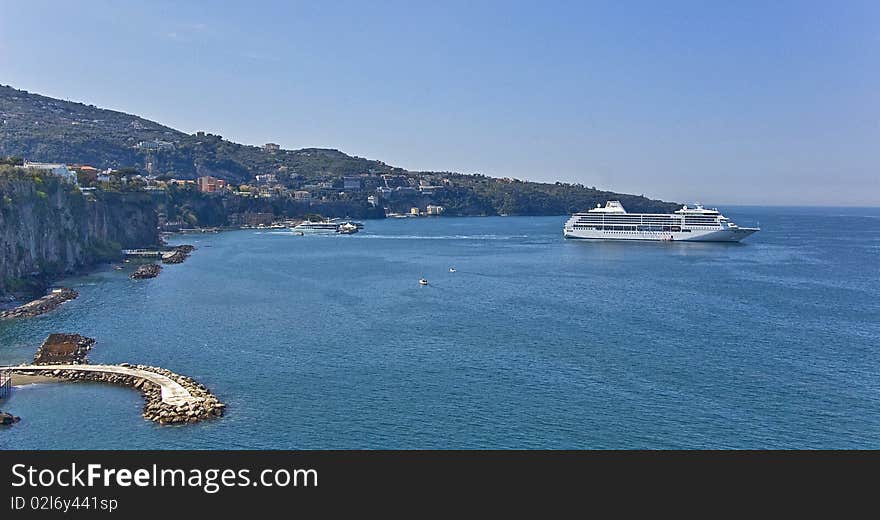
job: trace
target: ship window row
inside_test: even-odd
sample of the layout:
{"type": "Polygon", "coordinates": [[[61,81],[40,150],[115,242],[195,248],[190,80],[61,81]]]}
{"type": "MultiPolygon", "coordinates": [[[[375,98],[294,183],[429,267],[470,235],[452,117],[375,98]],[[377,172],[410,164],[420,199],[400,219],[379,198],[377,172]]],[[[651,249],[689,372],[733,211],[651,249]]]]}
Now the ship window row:
{"type": "Polygon", "coordinates": [[[583,230],[616,231],[627,231],[650,232],[678,232],[682,231],[681,226],[662,226],[658,225],[654,226],[644,225],[633,226],[619,225],[579,225],[574,225],[574,229],[583,230]]]}
{"type": "Polygon", "coordinates": [[[672,216],[667,217],[659,216],[649,216],[627,215],[608,215],[604,216],[598,215],[585,215],[583,216],[579,216],[579,219],[584,220],[607,220],[605,221],[614,220],[655,220],[666,221],[681,220],[682,217],[672,216]]]}
{"type": "Polygon", "coordinates": [[[661,220],[635,219],[578,219],[577,223],[586,224],[600,224],[611,225],[615,224],[628,225],[681,225],[683,221],[676,219],[661,220]]]}
{"type": "MultiPolygon", "coordinates": [[[[579,216],[577,222],[594,222],[617,223],[677,223],[682,222],[682,217],[657,217],[659,216],[646,217],[618,215],[609,215],[603,216],[599,215],[579,216]]],[[[684,217],[684,222],[708,222],[713,223],[718,221],[718,217],[684,217]]]]}
{"type": "Polygon", "coordinates": [[[629,219],[621,219],[589,220],[579,219],[578,223],[590,223],[611,225],[615,224],[628,225],[650,224],[669,225],[681,225],[681,220],[651,220],[629,219]]]}

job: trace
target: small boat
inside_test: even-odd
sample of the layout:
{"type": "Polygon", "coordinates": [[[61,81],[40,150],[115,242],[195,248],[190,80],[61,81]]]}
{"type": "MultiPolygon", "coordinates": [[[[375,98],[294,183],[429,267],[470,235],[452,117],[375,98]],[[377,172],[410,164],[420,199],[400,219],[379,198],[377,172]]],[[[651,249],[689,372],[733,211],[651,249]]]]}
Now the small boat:
{"type": "Polygon", "coordinates": [[[342,234],[352,234],[357,233],[359,229],[357,225],[351,222],[345,222],[341,224],[337,229],[337,233],[342,234]]]}
{"type": "Polygon", "coordinates": [[[450,267],[449,270],[450,273],[455,273],[456,271],[457,270],[453,267],[450,267]]]}
{"type": "Polygon", "coordinates": [[[114,265],[113,268],[115,270],[123,270],[123,267],[118,265],[114,265]]]}
{"type": "Polygon", "coordinates": [[[423,278],[422,277],[419,281],[419,284],[425,286],[427,286],[429,282],[428,281],[427,279],[423,278]]]}
{"type": "Polygon", "coordinates": [[[302,231],[296,231],[293,233],[297,236],[304,236],[304,232],[302,231]]]}

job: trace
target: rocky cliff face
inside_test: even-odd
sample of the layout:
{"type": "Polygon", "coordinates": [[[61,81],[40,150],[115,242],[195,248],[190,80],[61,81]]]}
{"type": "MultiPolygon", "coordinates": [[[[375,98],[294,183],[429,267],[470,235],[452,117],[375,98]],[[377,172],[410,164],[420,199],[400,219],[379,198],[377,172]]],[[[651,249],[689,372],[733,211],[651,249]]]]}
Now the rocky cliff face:
{"type": "Polygon", "coordinates": [[[84,195],[74,187],[49,174],[38,174],[21,170],[0,171],[0,285],[0,294],[33,292],[43,288],[48,280],[80,269],[94,263],[119,258],[121,248],[150,246],[158,243],[156,210],[148,195],[143,193],[112,193],[98,192],[93,195],[84,195]]]}

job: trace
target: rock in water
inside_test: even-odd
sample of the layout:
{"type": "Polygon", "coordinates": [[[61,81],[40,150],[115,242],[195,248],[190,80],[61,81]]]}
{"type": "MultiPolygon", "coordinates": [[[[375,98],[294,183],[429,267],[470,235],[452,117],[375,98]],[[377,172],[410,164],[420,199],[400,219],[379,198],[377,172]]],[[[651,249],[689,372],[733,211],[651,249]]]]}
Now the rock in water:
{"type": "Polygon", "coordinates": [[[86,355],[95,343],[95,339],[76,334],[58,333],[54,333],[49,335],[43,343],[38,349],[34,357],[34,364],[38,365],[53,364],[81,364],[86,363],[86,355]]]}
{"type": "Polygon", "coordinates": [[[70,288],[63,288],[53,289],[50,293],[43,297],[10,310],[0,312],[0,319],[4,319],[37,316],[53,309],[65,302],[73,299],[77,297],[78,293],[70,288]]]}
{"type": "Polygon", "coordinates": [[[156,264],[148,264],[138,267],[130,276],[131,279],[138,279],[153,278],[157,276],[162,269],[160,265],[156,264]]]}
{"type": "Polygon", "coordinates": [[[0,425],[10,425],[18,422],[21,420],[20,417],[4,412],[0,412],[0,425]]]}

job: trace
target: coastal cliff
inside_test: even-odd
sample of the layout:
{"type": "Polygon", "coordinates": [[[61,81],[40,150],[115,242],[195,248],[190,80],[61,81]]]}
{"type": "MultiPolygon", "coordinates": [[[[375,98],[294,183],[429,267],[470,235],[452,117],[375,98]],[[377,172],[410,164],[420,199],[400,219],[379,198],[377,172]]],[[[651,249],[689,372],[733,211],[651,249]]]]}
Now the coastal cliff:
{"type": "Polygon", "coordinates": [[[83,194],[74,186],[50,174],[42,174],[17,168],[4,167],[0,172],[0,294],[32,294],[44,290],[49,280],[81,269],[95,263],[119,258],[121,248],[150,246],[158,243],[157,218],[154,205],[148,194],[133,192],[96,192],[92,194],[83,194]]]}

